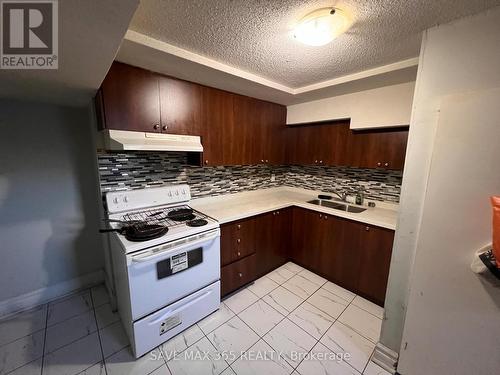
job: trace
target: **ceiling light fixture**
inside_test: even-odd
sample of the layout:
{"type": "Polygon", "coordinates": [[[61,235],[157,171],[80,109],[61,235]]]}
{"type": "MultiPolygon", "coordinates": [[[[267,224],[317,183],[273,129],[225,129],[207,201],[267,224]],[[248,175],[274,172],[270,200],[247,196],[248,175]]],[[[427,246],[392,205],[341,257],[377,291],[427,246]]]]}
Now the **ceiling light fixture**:
{"type": "Polygon", "coordinates": [[[351,20],[345,12],[338,8],[320,8],[308,14],[300,20],[294,30],[294,37],[302,43],[313,46],[321,46],[330,42],[349,28],[351,24],[351,20]]]}

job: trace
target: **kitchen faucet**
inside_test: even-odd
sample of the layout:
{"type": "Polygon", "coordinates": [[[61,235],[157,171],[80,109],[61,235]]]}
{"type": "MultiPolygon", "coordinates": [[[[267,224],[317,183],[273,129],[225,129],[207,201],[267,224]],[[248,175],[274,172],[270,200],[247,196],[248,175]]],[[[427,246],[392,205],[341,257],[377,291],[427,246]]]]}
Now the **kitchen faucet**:
{"type": "Polygon", "coordinates": [[[345,202],[347,198],[348,194],[349,196],[348,192],[344,191],[340,193],[335,191],[332,191],[332,193],[336,195],[341,201],[345,202]]]}

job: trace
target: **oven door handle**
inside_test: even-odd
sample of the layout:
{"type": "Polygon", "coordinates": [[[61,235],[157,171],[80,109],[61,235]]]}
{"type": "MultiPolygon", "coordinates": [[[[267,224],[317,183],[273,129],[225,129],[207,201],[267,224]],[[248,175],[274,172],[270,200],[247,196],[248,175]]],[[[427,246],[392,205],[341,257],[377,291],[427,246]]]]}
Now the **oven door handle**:
{"type": "MultiPolygon", "coordinates": [[[[207,242],[216,238],[220,235],[218,228],[217,230],[210,232],[204,233],[189,241],[185,240],[178,240],[171,244],[164,246],[164,248],[161,247],[150,256],[136,255],[131,257],[132,262],[139,263],[143,263],[150,262],[158,258],[163,257],[167,253],[174,252],[178,250],[188,246],[190,247],[199,244],[207,242]]],[[[150,249],[147,253],[152,251],[150,249]]]]}

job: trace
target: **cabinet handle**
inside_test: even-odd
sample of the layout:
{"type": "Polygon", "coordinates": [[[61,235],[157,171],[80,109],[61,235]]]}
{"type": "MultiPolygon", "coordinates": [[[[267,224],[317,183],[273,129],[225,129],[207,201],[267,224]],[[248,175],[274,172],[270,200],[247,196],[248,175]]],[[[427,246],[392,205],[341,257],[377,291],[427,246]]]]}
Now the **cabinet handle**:
{"type": "Polygon", "coordinates": [[[317,164],[318,162],[318,160],[315,160],[314,163],[317,164]]]}
{"type": "Polygon", "coordinates": [[[267,159],[264,161],[267,163],[270,161],[267,159]]]}
{"type": "Polygon", "coordinates": [[[319,218],[322,218],[322,214],[319,214],[319,218]]]}
{"type": "Polygon", "coordinates": [[[365,229],[365,231],[369,231],[370,229],[370,227],[366,226],[365,229]]]}
{"type": "Polygon", "coordinates": [[[277,211],[277,215],[281,214],[280,213],[280,211],[277,211]]]}
{"type": "Polygon", "coordinates": [[[238,224],[237,227],[237,229],[241,229],[241,224],[238,224]]]}
{"type": "Polygon", "coordinates": [[[324,162],[321,160],[318,162],[321,164],[324,162]]]}
{"type": "Polygon", "coordinates": [[[237,243],[241,243],[241,239],[238,238],[237,241],[237,243]]]}
{"type": "Polygon", "coordinates": [[[261,163],[264,163],[264,159],[261,159],[261,163]]]}
{"type": "Polygon", "coordinates": [[[377,166],[379,166],[380,168],[381,164],[380,161],[379,163],[378,161],[377,166]]]}
{"type": "Polygon", "coordinates": [[[324,220],[327,220],[328,216],[326,215],[324,215],[324,220]]]}
{"type": "Polygon", "coordinates": [[[205,164],[208,165],[209,163],[209,161],[207,160],[205,160],[205,164]]]}
{"type": "Polygon", "coordinates": [[[389,163],[385,163],[384,166],[387,167],[389,166],[389,163]]]}
{"type": "Polygon", "coordinates": [[[276,214],[276,212],[273,212],[273,216],[277,215],[276,214]]]}
{"type": "Polygon", "coordinates": [[[241,254],[238,250],[237,255],[238,257],[242,255],[241,254]]]}
{"type": "Polygon", "coordinates": [[[163,125],[162,128],[162,130],[166,131],[167,129],[167,125],[163,125]]]}
{"type": "Polygon", "coordinates": [[[243,275],[240,271],[240,273],[238,273],[238,275],[241,279],[243,275]]]}
{"type": "Polygon", "coordinates": [[[158,130],[160,128],[159,124],[154,124],[153,128],[156,130],[158,130]]]}

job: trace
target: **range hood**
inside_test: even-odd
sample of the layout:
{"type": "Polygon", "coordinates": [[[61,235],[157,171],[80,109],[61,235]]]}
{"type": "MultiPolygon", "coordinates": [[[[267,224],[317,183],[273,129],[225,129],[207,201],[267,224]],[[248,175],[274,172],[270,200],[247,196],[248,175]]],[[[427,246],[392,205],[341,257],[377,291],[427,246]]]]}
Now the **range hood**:
{"type": "Polygon", "coordinates": [[[104,146],[106,150],[118,151],[123,150],[154,151],[173,151],[196,152],[202,152],[203,148],[200,136],[191,136],[167,134],[131,131],[111,130],[104,130],[102,133],[104,146]]]}

